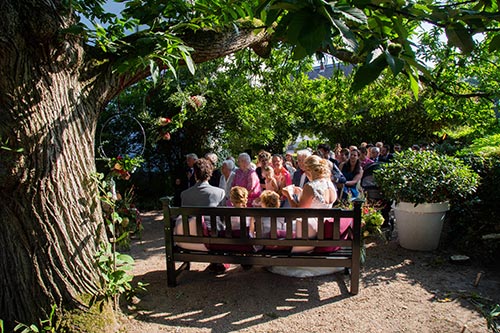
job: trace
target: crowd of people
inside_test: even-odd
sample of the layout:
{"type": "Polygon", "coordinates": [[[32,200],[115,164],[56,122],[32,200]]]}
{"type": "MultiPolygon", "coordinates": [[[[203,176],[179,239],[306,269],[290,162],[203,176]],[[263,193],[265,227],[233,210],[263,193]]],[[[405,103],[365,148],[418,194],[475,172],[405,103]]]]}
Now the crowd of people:
{"type": "MultiPolygon", "coordinates": [[[[264,150],[259,151],[254,162],[248,153],[240,153],[236,160],[231,156],[227,157],[218,167],[219,158],[215,153],[208,153],[201,159],[194,153],[186,155],[186,179],[177,179],[176,184],[178,188],[174,204],[182,206],[181,192],[193,186],[197,183],[194,166],[198,160],[205,160],[211,168],[211,174],[207,180],[207,184],[224,190],[224,198],[216,205],[227,206],[233,205],[230,199],[230,189],[235,186],[241,186],[248,191],[247,207],[259,207],[261,202],[259,197],[263,190],[275,191],[280,197],[280,207],[288,207],[293,206],[293,200],[297,200],[300,194],[294,193],[292,197],[286,197],[288,191],[282,191],[292,185],[298,189],[302,189],[311,180],[306,174],[305,161],[310,156],[316,156],[321,158],[329,169],[330,179],[338,191],[338,199],[355,198],[360,195],[359,184],[365,169],[374,162],[390,162],[394,154],[401,151],[401,145],[395,143],[393,153],[390,146],[378,141],[375,145],[362,142],[359,147],[355,146],[343,148],[338,143],[333,149],[327,144],[319,144],[314,152],[312,149],[303,149],[294,153],[288,152],[284,155],[271,153],[264,150]]],[[[411,149],[422,149],[418,146],[411,149]]]]}
{"type": "MultiPolygon", "coordinates": [[[[378,142],[374,145],[363,143],[359,147],[353,146],[342,148],[338,143],[333,150],[328,144],[320,144],[315,151],[311,149],[303,149],[296,152],[296,158],[290,152],[284,155],[275,154],[262,150],[257,155],[254,163],[249,153],[240,153],[236,160],[228,156],[218,168],[218,156],[210,152],[201,158],[194,154],[186,154],[186,178],[184,182],[180,179],[175,180],[177,184],[185,183],[186,188],[179,192],[177,202],[182,206],[199,206],[276,207],[331,208],[338,199],[354,199],[361,194],[359,184],[365,169],[375,162],[390,162],[393,156],[389,145],[378,142]]],[[[316,237],[318,220],[309,220],[308,237],[316,237]]],[[[208,267],[215,271],[224,271],[227,267],[221,264],[212,264],[208,267]]],[[[255,232],[255,224],[249,219],[247,225],[251,238],[255,232]]],[[[301,226],[295,225],[296,236],[301,237],[301,226]]],[[[401,145],[394,145],[394,153],[401,151],[401,145]]],[[[263,233],[269,232],[263,223],[263,233]]],[[[307,249],[294,249],[298,251],[307,251],[307,249]]]]}

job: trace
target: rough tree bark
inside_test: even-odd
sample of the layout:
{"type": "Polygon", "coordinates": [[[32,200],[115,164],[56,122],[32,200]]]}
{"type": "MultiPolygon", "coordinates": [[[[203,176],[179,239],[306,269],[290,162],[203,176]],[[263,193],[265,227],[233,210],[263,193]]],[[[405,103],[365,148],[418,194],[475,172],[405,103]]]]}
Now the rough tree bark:
{"type": "MultiPolygon", "coordinates": [[[[95,171],[94,138],[99,113],[111,99],[127,86],[147,76],[147,71],[124,75],[113,74],[110,63],[94,62],[80,39],[59,34],[61,28],[67,28],[72,22],[67,10],[57,0],[2,0],[0,6],[3,18],[0,22],[0,137],[3,143],[7,140],[10,147],[24,149],[20,153],[0,149],[0,319],[33,323],[46,316],[52,304],[57,304],[60,309],[83,305],[80,295],[94,293],[97,288],[98,274],[93,265],[93,257],[105,236],[96,185],[91,183],[91,174],[95,171]]],[[[266,35],[256,37],[239,33],[235,36],[226,35],[219,44],[197,35],[191,42],[200,52],[196,62],[206,61],[254,45],[261,45],[260,40],[266,41],[266,35]]]]}
{"type": "Polygon", "coordinates": [[[7,1],[2,4],[3,20],[0,39],[0,134],[3,140],[9,139],[8,146],[24,149],[22,153],[0,150],[0,214],[2,221],[0,225],[0,317],[9,321],[20,320],[29,323],[36,323],[38,318],[45,318],[44,311],[49,311],[52,304],[60,306],[78,306],[80,295],[96,291],[97,274],[92,261],[98,245],[104,236],[100,208],[95,185],[90,180],[91,173],[95,171],[94,160],[94,134],[99,110],[104,107],[106,96],[112,88],[95,84],[97,77],[82,78],[84,50],[77,39],[60,40],[56,37],[58,29],[67,25],[57,13],[55,3],[31,1],[7,1]]]}

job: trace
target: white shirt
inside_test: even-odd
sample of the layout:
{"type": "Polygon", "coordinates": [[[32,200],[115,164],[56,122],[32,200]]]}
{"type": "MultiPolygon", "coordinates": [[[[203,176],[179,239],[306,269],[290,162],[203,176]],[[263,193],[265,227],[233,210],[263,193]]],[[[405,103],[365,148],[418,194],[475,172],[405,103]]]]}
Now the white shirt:
{"type": "Polygon", "coordinates": [[[224,175],[221,176],[218,187],[224,189],[225,191],[225,197],[221,203],[221,206],[226,206],[226,202],[229,200],[230,196],[230,190],[231,190],[235,173],[236,172],[232,171],[227,179],[224,175]]]}

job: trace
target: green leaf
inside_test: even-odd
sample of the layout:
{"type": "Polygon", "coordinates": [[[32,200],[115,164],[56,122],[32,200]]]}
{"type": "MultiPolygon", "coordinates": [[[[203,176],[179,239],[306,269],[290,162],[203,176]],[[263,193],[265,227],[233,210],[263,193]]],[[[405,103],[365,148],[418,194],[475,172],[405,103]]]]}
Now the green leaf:
{"type": "Polygon", "coordinates": [[[188,53],[182,52],[182,56],[187,65],[188,69],[193,76],[195,73],[195,65],[193,60],[192,59],[191,55],[188,53]]]}
{"type": "Polygon", "coordinates": [[[409,77],[410,81],[410,87],[416,99],[418,100],[419,94],[419,87],[418,80],[414,77],[413,73],[410,73],[409,77]]]}
{"type": "Polygon", "coordinates": [[[445,29],[448,40],[449,43],[459,48],[463,53],[468,54],[474,49],[474,42],[472,36],[463,24],[457,22],[450,25],[445,29]]]}
{"type": "Polygon", "coordinates": [[[358,43],[355,36],[346,24],[342,21],[337,19],[333,19],[333,21],[332,21],[334,25],[340,33],[344,42],[348,48],[350,50],[355,52],[358,48],[358,43]]]}
{"type": "Polygon", "coordinates": [[[129,255],[118,253],[116,257],[120,262],[125,263],[132,264],[134,261],[134,259],[129,255]]]}
{"type": "Polygon", "coordinates": [[[489,44],[489,45],[488,49],[490,53],[495,51],[500,50],[500,35],[497,35],[493,37],[489,44]]]}
{"type": "MultiPolygon", "coordinates": [[[[384,54],[380,53],[374,60],[365,64],[358,68],[354,76],[354,80],[351,86],[352,91],[356,92],[360,90],[376,80],[380,75],[382,71],[386,68],[387,62],[384,54]]],[[[370,61],[372,55],[374,57],[376,53],[372,53],[366,61],[370,61]]]]}
{"type": "Polygon", "coordinates": [[[384,50],[384,52],[388,66],[390,67],[394,75],[396,75],[400,73],[404,67],[405,64],[404,61],[398,58],[393,56],[386,50],[384,50]]]}
{"type": "Polygon", "coordinates": [[[367,17],[363,11],[361,10],[362,9],[343,6],[338,6],[340,7],[335,7],[334,10],[337,13],[339,13],[348,20],[349,20],[358,24],[363,24],[363,25],[367,23],[367,17]]]}
{"type": "Polygon", "coordinates": [[[149,62],[150,71],[151,73],[151,77],[153,81],[153,85],[156,86],[160,76],[160,70],[155,61],[151,59],[149,62]]]}

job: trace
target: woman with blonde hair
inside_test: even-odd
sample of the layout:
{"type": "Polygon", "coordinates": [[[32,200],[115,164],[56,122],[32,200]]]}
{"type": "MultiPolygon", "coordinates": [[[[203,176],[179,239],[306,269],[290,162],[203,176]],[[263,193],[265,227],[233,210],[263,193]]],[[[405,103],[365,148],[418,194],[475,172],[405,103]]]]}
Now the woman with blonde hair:
{"type": "MultiPolygon", "coordinates": [[[[331,208],[337,199],[337,192],[335,186],[331,180],[331,173],[328,161],[316,155],[312,155],[307,158],[304,163],[305,167],[305,172],[309,182],[304,185],[303,189],[295,186],[287,186],[282,192],[286,196],[290,203],[291,207],[310,208],[331,208]]],[[[317,234],[317,230],[318,220],[311,217],[308,221],[308,238],[314,238],[317,234]]],[[[302,237],[302,221],[297,221],[296,226],[297,238],[302,237]]],[[[295,247],[293,252],[306,252],[313,248],[299,247],[295,247]]]]}
{"type": "MultiPolygon", "coordinates": [[[[317,155],[313,155],[306,158],[304,162],[306,176],[310,181],[304,185],[303,189],[292,185],[283,189],[283,193],[290,202],[291,207],[312,208],[331,208],[337,199],[337,192],[335,186],[331,180],[331,169],[327,160],[317,155]]],[[[310,267],[294,267],[274,266],[269,269],[272,272],[284,275],[298,277],[306,277],[334,273],[338,268],[310,267]]],[[[310,218],[307,220],[308,226],[307,238],[313,238],[317,237],[318,223],[318,218],[310,218]]],[[[302,238],[302,222],[299,218],[295,224],[295,229],[297,238],[302,238]]],[[[294,246],[291,252],[307,252],[312,251],[315,247],[294,246]]]]}
{"type": "Polygon", "coordinates": [[[303,189],[296,186],[288,186],[283,190],[283,194],[286,196],[290,203],[291,207],[312,208],[331,208],[333,204],[337,199],[337,193],[334,185],[331,180],[331,170],[329,166],[328,161],[316,155],[311,155],[304,162],[305,172],[309,182],[304,185],[303,189]]]}

